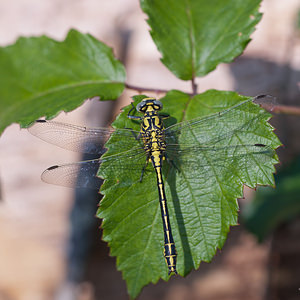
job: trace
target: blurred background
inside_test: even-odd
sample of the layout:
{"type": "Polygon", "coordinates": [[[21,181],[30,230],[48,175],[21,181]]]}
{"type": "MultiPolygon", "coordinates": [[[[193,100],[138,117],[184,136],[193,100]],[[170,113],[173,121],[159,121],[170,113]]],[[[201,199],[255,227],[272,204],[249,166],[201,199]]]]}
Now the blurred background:
{"type": "MultiPolygon", "coordinates": [[[[109,249],[101,240],[100,221],[94,218],[98,200],[94,195],[83,196],[69,189],[45,184],[40,179],[41,172],[51,165],[78,161],[80,156],[40,141],[15,124],[6,129],[0,140],[0,300],[69,300],[128,299],[125,282],[115,266],[115,258],[109,257],[109,249]]],[[[150,285],[143,289],[139,299],[185,300],[216,299],[227,300],[300,299],[300,246],[299,193],[288,195],[283,189],[280,199],[294,200],[292,208],[282,216],[270,217],[271,222],[265,222],[265,212],[271,210],[284,211],[284,205],[272,202],[275,198],[272,191],[266,196],[270,202],[259,201],[259,205],[251,203],[252,192],[245,188],[246,199],[240,201],[242,216],[239,226],[232,228],[224,248],[218,252],[211,264],[202,263],[199,270],[194,271],[185,278],[173,276],[168,283],[161,281],[156,285],[150,285]],[[257,211],[263,211],[263,217],[257,217],[257,211]]],[[[127,83],[138,86],[167,89],[175,88],[190,92],[190,83],[178,80],[159,61],[160,55],[150,37],[144,15],[137,0],[26,0],[0,1],[0,45],[5,46],[15,42],[19,36],[38,36],[44,34],[58,40],[63,40],[70,29],[74,28],[85,33],[90,33],[113,48],[115,55],[125,63],[127,68],[127,83]]],[[[244,54],[229,65],[223,64],[203,79],[197,79],[199,92],[212,88],[226,90],[235,90],[244,95],[272,94],[280,104],[299,106],[300,58],[300,35],[296,28],[297,18],[300,5],[298,0],[263,0],[261,10],[264,14],[244,54]]],[[[277,177],[280,183],[280,172],[284,173],[283,186],[290,174],[295,174],[293,186],[300,186],[300,164],[298,160],[300,146],[299,129],[299,117],[276,115],[271,121],[285,147],[278,152],[282,161],[277,177]],[[289,163],[295,168],[289,172],[289,163]]],[[[65,122],[88,126],[105,126],[122,107],[130,102],[134,91],[126,91],[116,104],[98,102],[97,99],[87,100],[83,106],[69,114],[61,113],[56,119],[65,122]]],[[[156,98],[162,95],[153,94],[156,98]]]]}

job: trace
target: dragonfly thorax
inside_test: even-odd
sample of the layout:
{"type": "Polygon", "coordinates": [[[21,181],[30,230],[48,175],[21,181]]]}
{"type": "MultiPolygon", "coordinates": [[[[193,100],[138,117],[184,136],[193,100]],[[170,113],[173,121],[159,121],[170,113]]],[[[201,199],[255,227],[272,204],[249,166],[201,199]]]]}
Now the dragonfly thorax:
{"type": "Polygon", "coordinates": [[[161,102],[156,100],[153,98],[147,98],[141,102],[140,111],[144,111],[144,115],[142,121],[140,133],[143,141],[144,146],[144,150],[148,153],[148,157],[155,153],[161,154],[165,151],[166,147],[165,138],[164,134],[165,128],[161,116],[157,113],[162,107],[161,102]]]}

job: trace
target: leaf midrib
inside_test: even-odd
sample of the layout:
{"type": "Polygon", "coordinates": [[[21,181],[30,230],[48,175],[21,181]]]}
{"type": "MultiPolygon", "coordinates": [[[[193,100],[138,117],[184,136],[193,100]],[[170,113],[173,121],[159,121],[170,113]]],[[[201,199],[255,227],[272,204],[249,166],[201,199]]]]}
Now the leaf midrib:
{"type": "Polygon", "coordinates": [[[196,60],[196,53],[195,40],[195,36],[193,28],[192,15],[191,13],[190,2],[189,0],[186,0],[186,13],[189,25],[189,39],[191,50],[191,60],[192,74],[192,78],[195,78],[196,70],[195,66],[196,60]]]}

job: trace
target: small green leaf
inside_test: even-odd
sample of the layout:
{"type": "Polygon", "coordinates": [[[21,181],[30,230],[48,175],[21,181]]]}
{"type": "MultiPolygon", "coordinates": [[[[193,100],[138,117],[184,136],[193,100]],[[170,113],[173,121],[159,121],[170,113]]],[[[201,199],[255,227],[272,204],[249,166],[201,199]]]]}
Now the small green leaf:
{"type": "Polygon", "coordinates": [[[58,42],[45,36],[29,38],[21,38],[13,45],[0,49],[0,132],[11,123],[18,122],[23,127],[27,126],[36,119],[42,116],[52,118],[61,111],[70,111],[82,104],[84,100],[90,97],[98,96],[103,100],[116,99],[124,89],[125,72],[121,63],[115,59],[111,49],[88,34],[83,34],[71,29],[64,42],[58,42]]]}
{"type": "MultiPolygon", "coordinates": [[[[180,91],[170,91],[162,100],[164,107],[163,112],[171,115],[165,122],[166,128],[167,152],[168,157],[178,168],[165,161],[163,168],[164,180],[172,230],[178,254],[177,271],[182,276],[199,267],[201,261],[210,261],[218,248],[223,247],[230,225],[236,225],[238,207],[236,199],[242,197],[243,184],[254,187],[258,184],[273,185],[274,164],[278,161],[274,149],[281,145],[268,121],[271,115],[254,103],[251,98],[245,97],[232,92],[210,90],[192,98],[180,91]],[[174,147],[181,156],[174,156],[174,147]],[[188,123],[180,123],[188,120],[193,120],[188,123]],[[170,145],[174,137],[174,145],[170,145]]],[[[112,256],[117,256],[117,265],[127,283],[129,293],[132,298],[136,297],[143,286],[151,282],[155,283],[161,278],[165,280],[169,278],[163,255],[164,238],[155,173],[150,163],[146,167],[142,182],[140,182],[141,171],[147,161],[139,139],[133,138],[140,126],[137,121],[128,119],[127,115],[132,106],[128,106],[113,124],[118,128],[132,128],[132,137],[128,132],[124,139],[122,130],[116,130],[106,145],[108,151],[103,157],[99,175],[106,180],[100,191],[105,195],[100,205],[98,216],[102,219],[103,239],[109,243],[112,256]]]]}
{"type": "Polygon", "coordinates": [[[195,77],[203,76],[216,68],[217,65],[222,62],[230,62],[236,57],[241,54],[250,40],[249,37],[254,30],[254,26],[259,22],[261,15],[258,11],[261,0],[179,0],[175,1],[169,0],[140,0],[143,11],[149,16],[148,22],[151,28],[151,35],[159,50],[162,54],[162,62],[179,78],[185,80],[189,80],[195,77]]]}
{"type": "Polygon", "coordinates": [[[289,221],[298,216],[300,212],[300,160],[299,158],[290,165],[282,169],[275,175],[276,189],[270,187],[264,188],[259,187],[254,199],[247,205],[243,208],[242,215],[242,221],[245,225],[247,229],[257,236],[258,240],[261,241],[281,224],[289,221]]]}

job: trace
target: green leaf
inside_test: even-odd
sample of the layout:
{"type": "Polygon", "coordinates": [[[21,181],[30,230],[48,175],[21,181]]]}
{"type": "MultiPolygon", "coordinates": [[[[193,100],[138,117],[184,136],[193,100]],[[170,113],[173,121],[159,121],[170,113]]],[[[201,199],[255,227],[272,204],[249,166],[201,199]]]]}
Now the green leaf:
{"type": "MultiPolygon", "coordinates": [[[[172,143],[172,133],[179,146],[180,157],[173,156],[172,151],[167,150],[168,157],[177,167],[165,161],[163,168],[164,180],[172,230],[178,254],[177,270],[180,275],[186,275],[193,269],[197,269],[202,261],[210,261],[218,248],[223,247],[230,225],[236,225],[238,207],[236,199],[243,196],[243,183],[253,188],[258,184],[273,184],[274,165],[278,161],[273,149],[281,145],[268,121],[271,115],[252,102],[252,99],[230,92],[211,90],[192,98],[180,91],[170,91],[162,100],[164,106],[163,113],[169,113],[171,117],[165,121],[165,126],[171,126],[166,132],[166,140],[172,143]],[[177,124],[190,119],[199,118],[188,123],[177,124]]],[[[106,180],[100,192],[105,195],[99,207],[98,217],[102,218],[103,239],[109,243],[112,256],[117,256],[117,265],[127,283],[129,293],[132,298],[136,297],[143,286],[151,282],[155,283],[161,278],[165,280],[169,278],[163,255],[164,236],[156,183],[156,177],[152,167],[149,163],[140,182],[141,171],[146,161],[144,149],[139,149],[140,141],[126,135],[123,139],[121,130],[117,130],[105,146],[110,150],[103,156],[99,175],[106,180]]],[[[127,118],[128,111],[133,107],[129,105],[113,124],[118,128],[131,128],[138,131],[140,126],[138,122],[127,118]]],[[[139,96],[135,103],[141,100],[139,96]]],[[[168,145],[169,149],[175,149],[168,145]]]]}
{"type": "Polygon", "coordinates": [[[119,96],[124,87],[125,72],[121,63],[115,59],[110,48],[90,35],[71,30],[64,42],[57,42],[45,36],[28,38],[21,38],[13,45],[0,49],[0,132],[11,123],[18,122],[23,127],[27,126],[36,119],[42,116],[49,118],[53,117],[63,110],[68,112],[82,104],[84,100],[90,97],[99,96],[102,100],[115,99],[119,96]]]}
{"type": "Polygon", "coordinates": [[[259,188],[253,200],[243,208],[242,215],[242,222],[245,224],[246,228],[258,237],[259,241],[261,241],[281,224],[289,221],[298,216],[300,212],[300,160],[299,158],[290,165],[282,169],[275,175],[276,189],[270,188],[259,188]]]}
{"type": "Polygon", "coordinates": [[[254,26],[259,22],[261,15],[258,11],[260,0],[179,0],[175,1],[169,0],[140,0],[143,11],[149,16],[148,22],[151,28],[151,35],[158,48],[162,55],[162,61],[167,67],[172,72],[181,79],[188,80],[198,76],[203,76],[216,68],[217,65],[223,62],[229,63],[236,57],[241,54],[250,40],[249,37],[254,30],[254,26]]]}

